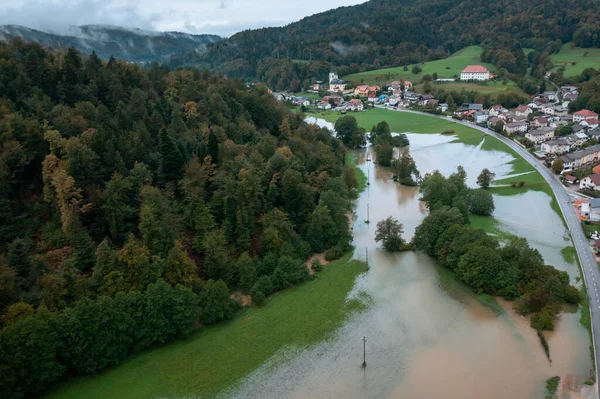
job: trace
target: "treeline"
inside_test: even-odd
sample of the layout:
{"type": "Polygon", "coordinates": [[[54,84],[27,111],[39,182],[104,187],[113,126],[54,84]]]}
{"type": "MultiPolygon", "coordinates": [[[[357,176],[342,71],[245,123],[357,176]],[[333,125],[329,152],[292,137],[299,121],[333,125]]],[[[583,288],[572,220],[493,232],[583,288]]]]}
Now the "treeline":
{"type": "Polygon", "coordinates": [[[67,375],[86,374],[93,373],[118,364],[128,356],[157,344],[163,344],[190,332],[195,321],[200,317],[201,323],[210,324],[232,317],[239,305],[231,299],[226,285],[222,282],[207,282],[197,293],[181,285],[173,287],[163,280],[148,285],[145,291],[118,292],[114,297],[100,296],[94,299],[86,297],[61,313],[54,313],[44,309],[35,314],[30,306],[21,306],[21,321],[4,328],[0,334],[0,391],[3,398],[17,398],[46,389],[49,384],[67,375]]]}
{"type": "MultiPolygon", "coordinates": [[[[458,278],[476,291],[515,300],[514,307],[519,314],[531,316],[531,327],[538,330],[553,330],[554,321],[561,310],[561,304],[566,303],[577,304],[580,300],[579,290],[569,284],[569,277],[567,273],[545,264],[541,255],[537,250],[530,247],[524,238],[515,238],[501,245],[497,239],[488,235],[482,230],[469,226],[468,214],[478,202],[464,197],[470,190],[466,188],[464,171],[460,167],[457,172],[445,178],[437,172],[425,177],[420,189],[424,203],[428,206],[430,213],[416,229],[413,242],[415,248],[435,257],[444,266],[455,272],[458,278]]],[[[485,193],[491,197],[485,189],[474,190],[485,193]]]]}
{"type": "MultiPolygon", "coordinates": [[[[295,59],[315,64],[310,68],[317,68],[318,62],[326,62],[334,66],[341,76],[361,71],[393,66],[407,65],[444,58],[465,47],[476,44],[486,45],[486,57],[499,67],[513,73],[525,74],[522,54],[512,50],[516,46],[535,49],[539,54],[557,52],[562,44],[572,40],[581,46],[597,46],[593,33],[600,15],[600,5],[594,0],[567,0],[563,2],[502,0],[492,3],[483,0],[469,1],[436,0],[425,2],[415,0],[405,1],[374,0],[354,7],[344,7],[311,16],[281,28],[269,28],[243,31],[227,39],[209,45],[206,54],[191,53],[170,59],[170,66],[192,66],[225,72],[232,75],[258,80],[269,75],[278,81],[273,88],[278,90],[289,89],[278,84],[295,78],[289,66],[285,72],[280,65],[288,65],[295,59]],[[278,78],[265,70],[278,70],[285,73],[278,78]]],[[[305,77],[296,76],[300,81],[305,77]]]]}
{"type": "MultiPolygon", "coordinates": [[[[148,69],[116,60],[102,62],[95,54],[84,56],[73,49],[63,52],[49,51],[38,45],[16,40],[0,44],[0,315],[0,381],[19,381],[2,386],[2,398],[35,391],[64,373],[90,372],[115,363],[141,347],[118,346],[119,355],[100,361],[89,355],[94,367],[80,368],[62,357],[69,351],[83,351],[93,343],[110,346],[100,333],[79,339],[62,324],[67,320],[76,328],[91,328],[85,318],[97,309],[127,308],[130,300],[140,300],[137,316],[160,324],[173,333],[143,338],[144,347],[172,339],[196,323],[209,324],[231,317],[237,306],[228,299],[232,292],[250,293],[258,304],[270,293],[308,278],[306,260],[313,252],[324,252],[330,260],[349,250],[351,238],[346,214],[358,188],[354,168],[344,166],[346,147],[327,130],[303,123],[303,116],[291,114],[271,96],[263,85],[248,89],[242,81],[196,71],[173,71],[155,65],[148,69]],[[58,351],[52,371],[37,373],[27,340],[57,342],[70,348],[58,351]],[[182,315],[163,314],[171,305],[153,307],[148,292],[150,287],[179,302],[170,302],[182,315]]],[[[106,316],[103,331],[125,329],[148,331],[141,323],[106,316]]]]}

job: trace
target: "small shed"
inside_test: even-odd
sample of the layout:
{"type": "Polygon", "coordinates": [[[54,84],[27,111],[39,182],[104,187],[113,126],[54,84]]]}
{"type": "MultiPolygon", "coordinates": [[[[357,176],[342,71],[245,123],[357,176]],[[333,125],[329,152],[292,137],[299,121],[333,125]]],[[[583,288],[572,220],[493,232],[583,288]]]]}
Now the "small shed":
{"type": "Polygon", "coordinates": [[[577,184],[579,183],[579,179],[575,176],[571,175],[565,175],[564,178],[565,181],[570,184],[577,184]]]}

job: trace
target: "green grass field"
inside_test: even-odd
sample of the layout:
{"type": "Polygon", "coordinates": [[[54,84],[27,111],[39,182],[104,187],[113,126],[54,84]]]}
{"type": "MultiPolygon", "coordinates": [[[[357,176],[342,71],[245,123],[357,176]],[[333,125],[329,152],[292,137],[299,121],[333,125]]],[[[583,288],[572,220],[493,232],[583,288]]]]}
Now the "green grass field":
{"type": "MultiPolygon", "coordinates": [[[[436,83],[431,83],[432,87],[443,89],[447,91],[454,91],[459,92],[463,90],[470,91],[474,91],[482,94],[483,95],[497,95],[507,90],[514,92],[523,97],[527,97],[527,94],[520,89],[513,81],[506,81],[505,83],[501,81],[489,81],[487,82],[476,83],[470,82],[458,82],[436,83]]],[[[423,84],[416,85],[416,92],[423,92],[423,84]]]]}
{"type": "Polygon", "coordinates": [[[561,251],[561,254],[566,263],[575,263],[576,255],[576,251],[574,247],[572,246],[566,246],[568,247],[564,247],[561,251]]]}
{"type": "Polygon", "coordinates": [[[560,66],[565,66],[564,76],[567,77],[578,75],[585,69],[590,67],[596,69],[600,68],[600,48],[582,48],[574,47],[570,42],[563,45],[560,50],[559,53],[551,55],[551,59],[555,66],[554,70],[557,70],[560,66]],[[587,56],[583,54],[588,53],[587,56]],[[574,66],[573,63],[577,63],[574,66]]]}
{"type": "Polygon", "coordinates": [[[465,48],[445,59],[426,62],[422,64],[414,64],[408,66],[408,71],[404,71],[402,66],[369,71],[353,74],[343,77],[343,79],[357,84],[386,83],[395,80],[409,80],[415,84],[421,81],[423,75],[437,73],[439,78],[452,78],[460,75],[460,73],[467,65],[474,64],[482,65],[491,70],[495,69],[494,65],[480,62],[480,55],[483,49],[479,46],[471,46],[465,48]],[[423,70],[418,74],[414,74],[410,71],[414,65],[419,65],[423,70]]]}
{"type": "Polygon", "coordinates": [[[347,165],[352,167],[355,169],[358,182],[358,192],[363,192],[366,187],[367,177],[363,171],[357,166],[356,161],[356,155],[349,151],[346,154],[346,158],[345,160],[347,165]]]}
{"type": "MultiPolygon", "coordinates": [[[[496,67],[492,64],[480,62],[480,55],[483,49],[479,46],[471,46],[461,50],[447,58],[408,66],[408,71],[404,71],[403,66],[362,72],[345,76],[343,79],[358,84],[384,84],[394,80],[410,80],[415,86],[415,90],[422,91],[423,85],[421,82],[423,75],[437,73],[439,78],[455,78],[460,76],[460,72],[468,65],[476,64],[484,66],[492,71],[496,67]],[[411,72],[413,65],[418,65],[423,69],[418,75],[411,72]]],[[[432,83],[432,86],[448,90],[462,91],[463,89],[469,91],[475,91],[484,95],[497,95],[507,89],[525,97],[527,95],[511,81],[504,83],[500,81],[476,83],[464,82],[432,83]]]]}
{"type": "Polygon", "coordinates": [[[365,263],[351,259],[349,254],[344,257],[327,265],[315,280],[307,282],[275,295],[262,308],[250,308],[230,322],[202,329],[187,338],[133,357],[119,366],[97,375],[69,381],[47,396],[53,398],[127,398],[186,397],[214,397],[218,392],[235,384],[279,351],[287,349],[294,350],[304,348],[329,337],[354,312],[364,308],[364,304],[356,300],[348,301],[347,294],[352,288],[357,277],[366,270],[365,263]]]}

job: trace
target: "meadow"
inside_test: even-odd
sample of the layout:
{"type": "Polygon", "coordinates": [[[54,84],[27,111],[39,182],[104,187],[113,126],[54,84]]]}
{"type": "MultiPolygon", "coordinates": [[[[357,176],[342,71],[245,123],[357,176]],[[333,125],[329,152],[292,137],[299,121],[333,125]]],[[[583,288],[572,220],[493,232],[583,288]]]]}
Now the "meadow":
{"type": "MultiPolygon", "coordinates": [[[[437,73],[439,78],[458,78],[462,70],[468,65],[476,64],[485,66],[488,70],[493,71],[496,67],[492,64],[480,62],[480,56],[483,49],[479,46],[471,46],[463,49],[447,58],[418,64],[408,65],[406,72],[403,66],[367,71],[345,76],[344,79],[355,84],[384,84],[394,80],[408,80],[412,82],[416,91],[423,92],[422,77],[427,74],[437,73]],[[412,74],[412,67],[416,65],[423,69],[419,74],[412,74]]],[[[480,83],[468,82],[448,82],[432,83],[432,87],[457,91],[465,90],[470,91],[475,91],[484,95],[496,95],[508,89],[524,96],[527,95],[511,81],[489,81],[480,83]]]]}
{"type": "Polygon", "coordinates": [[[299,350],[326,339],[351,315],[365,306],[357,300],[347,300],[347,296],[359,275],[367,270],[363,262],[350,259],[350,254],[327,265],[314,279],[274,295],[261,308],[251,307],[230,322],[200,329],[188,337],[130,358],[122,364],[97,375],[67,381],[46,396],[53,398],[86,398],[90,399],[113,398],[186,397],[213,397],[222,390],[231,387],[278,352],[299,350]]]}
{"type": "Polygon", "coordinates": [[[343,79],[349,81],[357,83],[382,83],[394,80],[409,80],[414,83],[421,82],[423,75],[437,73],[439,78],[449,78],[458,77],[460,73],[467,65],[474,64],[482,65],[489,69],[493,69],[494,65],[480,62],[480,55],[482,51],[482,47],[478,46],[471,46],[463,49],[445,59],[431,61],[420,64],[413,64],[408,66],[408,70],[405,72],[403,66],[367,71],[342,77],[343,79]],[[417,74],[412,74],[411,69],[416,65],[422,68],[421,72],[417,74]]]}
{"type": "Polygon", "coordinates": [[[559,52],[559,53],[551,55],[551,59],[554,64],[554,71],[563,66],[565,67],[564,76],[569,77],[581,74],[584,69],[589,68],[600,69],[600,48],[585,48],[573,47],[572,43],[564,43],[559,52]]]}

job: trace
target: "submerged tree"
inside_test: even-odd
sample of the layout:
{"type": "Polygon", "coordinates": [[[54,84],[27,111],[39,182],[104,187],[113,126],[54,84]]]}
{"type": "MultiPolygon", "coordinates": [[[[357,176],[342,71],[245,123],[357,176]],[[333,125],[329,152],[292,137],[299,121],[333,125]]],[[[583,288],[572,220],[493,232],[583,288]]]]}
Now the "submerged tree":
{"type": "Polygon", "coordinates": [[[405,244],[405,242],[402,237],[403,229],[403,225],[393,217],[389,216],[389,217],[378,222],[375,237],[375,241],[382,242],[383,248],[391,252],[401,251],[405,244]]]}
{"type": "Polygon", "coordinates": [[[393,163],[395,177],[401,184],[409,186],[415,186],[416,184],[413,175],[418,178],[419,174],[414,161],[409,152],[408,148],[405,148],[400,154],[399,158],[395,159],[393,163]]]}
{"type": "Polygon", "coordinates": [[[477,184],[482,188],[488,188],[492,183],[494,179],[495,175],[495,173],[491,172],[488,168],[484,168],[480,174],[477,179],[477,184]]]}

